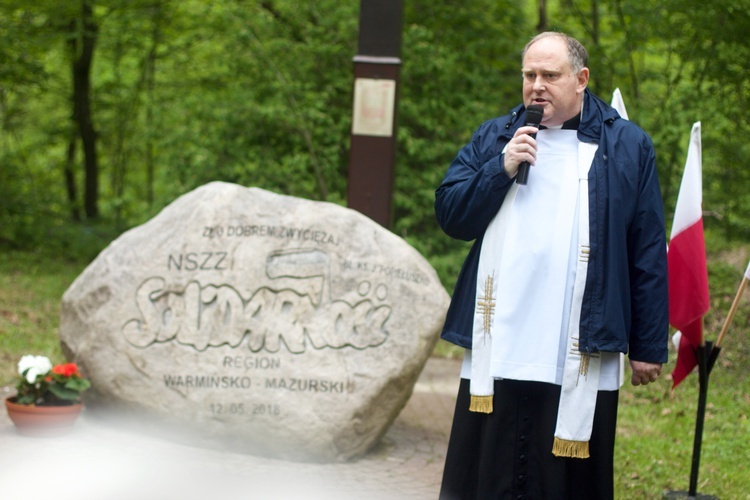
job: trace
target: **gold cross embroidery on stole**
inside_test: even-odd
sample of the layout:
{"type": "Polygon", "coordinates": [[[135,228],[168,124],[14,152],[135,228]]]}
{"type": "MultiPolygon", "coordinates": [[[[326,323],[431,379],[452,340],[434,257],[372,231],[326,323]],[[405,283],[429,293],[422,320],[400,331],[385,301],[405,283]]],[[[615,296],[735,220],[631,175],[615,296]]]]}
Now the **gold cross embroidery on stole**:
{"type": "Polygon", "coordinates": [[[483,317],[483,330],[485,335],[490,335],[491,333],[492,320],[496,303],[494,299],[494,280],[492,275],[488,275],[486,278],[485,283],[483,288],[484,296],[478,298],[477,303],[478,311],[483,317]]]}

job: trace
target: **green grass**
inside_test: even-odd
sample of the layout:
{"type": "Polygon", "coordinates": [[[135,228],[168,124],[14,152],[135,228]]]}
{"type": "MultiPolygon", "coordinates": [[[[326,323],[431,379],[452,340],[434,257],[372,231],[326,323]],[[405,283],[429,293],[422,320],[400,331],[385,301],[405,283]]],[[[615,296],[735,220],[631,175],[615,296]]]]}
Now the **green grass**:
{"type": "MultiPolygon", "coordinates": [[[[666,491],[687,491],[689,486],[698,397],[698,374],[691,374],[672,393],[670,377],[663,377],[658,383],[643,387],[634,387],[627,383],[621,391],[616,452],[615,457],[617,498],[642,499],[660,498],[666,491]]],[[[745,470],[744,463],[748,458],[747,446],[750,441],[750,427],[748,423],[748,384],[745,376],[722,365],[720,359],[709,380],[708,401],[703,432],[698,481],[698,493],[714,495],[722,499],[750,499],[750,472],[745,470]]],[[[672,360],[665,368],[668,374],[675,364],[672,360]]]]}
{"type": "MultiPolygon", "coordinates": [[[[616,499],[659,499],[667,491],[688,491],[697,403],[698,375],[691,375],[672,393],[668,374],[672,371],[676,356],[673,348],[662,378],[655,384],[633,388],[628,381],[621,391],[615,464],[616,499]]],[[[745,297],[724,342],[724,348],[711,377],[703,439],[698,492],[717,496],[722,499],[750,499],[750,474],[746,466],[750,441],[750,376],[747,369],[750,358],[750,340],[747,333],[747,325],[750,318],[750,299],[745,297]]],[[[0,386],[14,384],[16,364],[21,355],[29,353],[47,355],[55,362],[64,360],[58,341],[60,297],[86,265],[84,261],[69,261],[54,255],[4,251],[0,255],[0,386]]],[[[726,316],[744,268],[741,264],[728,265],[724,262],[710,265],[709,274],[712,286],[712,310],[706,318],[706,337],[710,340],[715,338],[726,316]]],[[[462,352],[441,340],[434,351],[437,356],[458,357],[462,352]]]]}
{"type": "Polygon", "coordinates": [[[58,336],[60,301],[64,292],[86,265],[82,262],[72,262],[40,253],[14,252],[5,250],[0,253],[0,386],[14,385],[18,360],[25,354],[46,355],[54,362],[62,362],[64,358],[59,343],[58,336]]]}

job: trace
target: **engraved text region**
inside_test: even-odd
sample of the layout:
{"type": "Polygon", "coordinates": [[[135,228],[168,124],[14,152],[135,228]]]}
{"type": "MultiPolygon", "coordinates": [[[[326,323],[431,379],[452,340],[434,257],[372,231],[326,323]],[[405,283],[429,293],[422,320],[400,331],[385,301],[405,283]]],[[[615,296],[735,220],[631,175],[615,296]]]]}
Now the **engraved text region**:
{"type": "Polygon", "coordinates": [[[265,357],[241,356],[224,356],[222,363],[223,368],[231,368],[245,370],[269,370],[281,368],[281,360],[277,358],[265,357]]]}
{"type": "Polygon", "coordinates": [[[170,271],[210,271],[217,270],[221,271],[231,269],[232,266],[227,257],[228,253],[224,252],[197,251],[195,252],[190,252],[174,254],[170,253],[167,260],[167,269],[170,271]]]}
{"type": "MultiPolygon", "coordinates": [[[[319,249],[294,248],[274,251],[267,255],[265,266],[266,276],[271,282],[271,286],[259,286],[246,297],[230,284],[202,284],[197,280],[190,281],[183,287],[169,285],[165,278],[156,276],[146,279],[135,292],[135,300],[140,316],[126,321],[122,328],[122,334],[132,345],[143,348],[156,343],[174,342],[203,351],[211,347],[228,346],[235,348],[245,341],[251,352],[278,352],[283,344],[290,353],[303,354],[309,346],[316,349],[349,347],[364,349],[381,345],[388,337],[387,323],[393,309],[387,304],[388,288],[383,283],[373,289],[368,281],[361,282],[358,288],[360,300],[355,303],[331,298],[331,262],[328,253],[319,249]]],[[[228,260],[223,252],[204,252],[205,265],[219,266],[228,260]]],[[[180,255],[180,259],[170,257],[169,265],[198,266],[198,261],[180,255]]]]}
{"type": "Polygon", "coordinates": [[[217,374],[206,375],[190,374],[163,374],[163,381],[165,386],[172,389],[213,390],[234,390],[257,391],[282,391],[306,393],[335,394],[346,394],[354,392],[355,384],[352,380],[300,377],[260,377],[236,376],[217,374]]]}
{"type": "Polygon", "coordinates": [[[154,277],[146,280],[135,292],[139,317],[127,321],[122,328],[122,334],[128,342],[135,346],[144,348],[156,343],[175,342],[203,351],[211,347],[228,346],[237,347],[246,339],[251,352],[278,352],[283,344],[290,352],[300,354],[306,351],[308,345],[316,349],[352,347],[362,349],[378,346],[388,338],[386,323],[391,314],[391,307],[387,305],[376,305],[369,299],[353,304],[338,300],[316,305],[309,293],[301,294],[291,289],[274,290],[267,287],[261,287],[245,300],[234,287],[227,285],[202,285],[197,281],[191,281],[182,289],[167,286],[164,278],[154,277]]]}
{"type": "Polygon", "coordinates": [[[341,267],[345,270],[355,270],[364,273],[369,273],[375,275],[385,276],[391,278],[409,281],[419,284],[426,285],[430,283],[429,278],[419,271],[407,270],[395,266],[385,265],[377,263],[365,261],[360,261],[344,260],[341,267]]]}
{"type": "Polygon", "coordinates": [[[338,246],[340,243],[340,237],[323,230],[311,228],[303,228],[280,225],[228,224],[230,225],[219,225],[205,226],[202,231],[202,237],[207,239],[220,238],[249,238],[254,237],[289,240],[307,242],[313,242],[324,245],[329,245],[338,246]]]}

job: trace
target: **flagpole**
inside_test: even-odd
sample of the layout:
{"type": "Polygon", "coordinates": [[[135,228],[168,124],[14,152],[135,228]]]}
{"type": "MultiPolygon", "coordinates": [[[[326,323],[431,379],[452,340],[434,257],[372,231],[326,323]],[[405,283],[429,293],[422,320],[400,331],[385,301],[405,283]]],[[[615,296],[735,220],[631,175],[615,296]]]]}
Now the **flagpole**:
{"type": "MultiPolygon", "coordinates": [[[[744,275],[724,323],[720,333],[713,345],[713,348],[708,350],[707,370],[708,370],[709,375],[712,370],[721,350],[721,344],[731,322],[738,308],[740,299],[746,287],[748,280],[748,271],[744,275]]],[[[748,269],[750,270],[750,265],[748,269]]]]}
{"type": "Polygon", "coordinates": [[[731,322],[735,314],[739,304],[739,301],[746,287],[748,280],[747,276],[744,276],[739,286],[738,290],[734,299],[727,317],[725,321],[721,331],[714,344],[714,348],[719,348],[731,322]]]}
{"type": "Polygon", "coordinates": [[[699,398],[697,411],[692,462],[691,466],[690,483],[688,494],[688,498],[695,498],[697,493],[697,487],[701,452],[703,431],[707,399],[709,373],[707,367],[707,351],[710,351],[711,343],[703,343],[697,350],[699,373],[699,398]]]}

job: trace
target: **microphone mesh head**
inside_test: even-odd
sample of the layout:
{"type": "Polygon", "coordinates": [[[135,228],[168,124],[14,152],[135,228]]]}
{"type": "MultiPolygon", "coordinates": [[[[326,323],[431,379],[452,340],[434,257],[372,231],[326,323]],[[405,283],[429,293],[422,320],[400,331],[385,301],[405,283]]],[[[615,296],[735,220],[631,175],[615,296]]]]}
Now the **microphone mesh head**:
{"type": "Polygon", "coordinates": [[[543,115],[543,107],[538,105],[529,105],[526,110],[526,124],[534,124],[538,126],[541,123],[543,115]]]}

